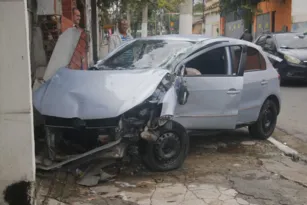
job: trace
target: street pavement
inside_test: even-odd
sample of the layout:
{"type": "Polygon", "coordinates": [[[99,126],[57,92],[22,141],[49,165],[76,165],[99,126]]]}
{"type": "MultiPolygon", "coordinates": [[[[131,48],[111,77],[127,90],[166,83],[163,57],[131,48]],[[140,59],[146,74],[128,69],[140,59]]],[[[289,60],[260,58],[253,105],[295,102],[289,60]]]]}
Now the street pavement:
{"type": "Polygon", "coordinates": [[[288,133],[297,137],[307,142],[307,128],[306,124],[307,120],[307,84],[297,83],[289,83],[282,87],[281,86],[282,102],[282,106],[280,115],[278,119],[278,127],[284,130],[288,133]]]}
{"type": "Polygon", "coordinates": [[[307,128],[306,124],[307,120],[307,83],[294,82],[290,82],[285,85],[281,87],[282,103],[281,112],[278,118],[277,128],[276,131],[273,135],[277,140],[299,152],[306,160],[307,158],[307,128]]]}

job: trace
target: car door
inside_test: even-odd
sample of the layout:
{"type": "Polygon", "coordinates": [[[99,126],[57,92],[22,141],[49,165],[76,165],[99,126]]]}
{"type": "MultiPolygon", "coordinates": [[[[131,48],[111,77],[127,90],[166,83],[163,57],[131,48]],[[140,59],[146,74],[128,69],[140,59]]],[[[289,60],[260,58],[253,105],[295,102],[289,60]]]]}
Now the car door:
{"type": "MultiPolygon", "coordinates": [[[[264,100],[264,96],[267,96],[268,84],[269,79],[268,79],[270,75],[266,74],[267,70],[266,69],[266,63],[264,58],[258,49],[248,46],[247,49],[246,59],[246,63],[244,68],[244,72],[243,89],[239,108],[239,112],[237,122],[237,124],[244,124],[256,121],[263,102],[264,100]]],[[[233,46],[229,48],[233,51],[230,53],[234,53],[234,50],[238,50],[237,46],[233,46]]],[[[234,67],[236,67],[235,61],[236,55],[233,55],[232,58],[234,63],[234,67]]]]}
{"type": "Polygon", "coordinates": [[[175,111],[175,120],[180,123],[186,128],[190,130],[219,129],[233,129],[235,128],[238,115],[238,111],[243,87],[243,72],[241,68],[244,67],[246,52],[242,52],[238,73],[233,75],[231,71],[230,57],[230,53],[227,48],[234,44],[224,43],[220,43],[220,44],[207,48],[196,53],[184,60],[181,65],[186,66],[194,60],[200,59],[199,66],[199,70],[203,70],[207,70],[207,74],[205,71],[200,74],[202,75],[184,75],[183,77],[189,92],[189,97],[187,103],[184,105],[177,105],[175,111]],[[211,58],[222,57],[220,61],[211,61],[215,63],[206,62],[201,62],[202,58],[206,58],[207,53],[210,57],[209,52],[213,57],[211,58]],[[220,66],[215,66],[221,61],[225,62],[225,73],[219,73],[220,66]],[[224,50],[224,56],[212,55],[217,49],[224,50]]]}

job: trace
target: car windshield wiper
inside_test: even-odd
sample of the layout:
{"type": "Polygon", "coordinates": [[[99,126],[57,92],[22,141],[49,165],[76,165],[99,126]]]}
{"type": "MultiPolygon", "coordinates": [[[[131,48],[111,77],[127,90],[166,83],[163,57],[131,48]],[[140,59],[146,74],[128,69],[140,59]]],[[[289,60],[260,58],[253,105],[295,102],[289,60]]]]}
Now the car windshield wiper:
{"type": "Polygon", "coordinates": [[[295,49],[295,48],[287,46],[282,46],[279,48],[284,49],[295,49]]]}
{"type": "Polygon", "coordinates": [[[113,69],[109,67],[104,65],[99,65],[98,68],[100,70],[111,70],[113,69]]]}

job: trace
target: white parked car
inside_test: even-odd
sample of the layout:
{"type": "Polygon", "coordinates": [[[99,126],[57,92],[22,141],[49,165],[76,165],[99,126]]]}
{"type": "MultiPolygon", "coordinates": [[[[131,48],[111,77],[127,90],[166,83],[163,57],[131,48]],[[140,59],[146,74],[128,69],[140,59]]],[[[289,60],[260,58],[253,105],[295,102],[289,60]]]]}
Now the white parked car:
{"type": "Polygon", "coordinates": [[[62,68],[34,94],[34,106],[45,118],[46,136],[45,140],[48,150],[48,158],[55,163],[51,165],[42,164],[37,167],[45,169],[52,169],[78,159],[116,147],[118,157],[122,157],[127,147],[136,146],[146,165],[155,170],[164,171],[177,168],[182,165],[187,154],[189,145],[189,137],[186,131],[215,130],[229,130],[248,126],[250,133],[254,138],[267,139],[274,131],[280,109],[280,96],[279,75],[261,49],[257,45],[244,41],[228,38],[206,38],[195,35],[188,36],[170,35],[136,39],[116,49],[89,71],[79,71],[62,68]],[[81,144],[85,150],[72,158],[59,162],[56,153],[59,144],[62,140],[81,144]]]}

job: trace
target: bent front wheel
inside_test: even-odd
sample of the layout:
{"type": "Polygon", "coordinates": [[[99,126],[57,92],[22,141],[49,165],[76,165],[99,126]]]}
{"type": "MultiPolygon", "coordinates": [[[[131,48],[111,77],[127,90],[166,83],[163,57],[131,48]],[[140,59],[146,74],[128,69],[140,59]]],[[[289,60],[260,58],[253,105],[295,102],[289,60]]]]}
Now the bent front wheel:
{"type": "Polygon", "coordinates": [[[184,161],[187,156],[189,148],[189,137],[184,127],[178,123],[173,121],[169,121],[163,126],[159,128],[160,134],[157,140],[153,143],[149,142],[146,144],[146,148],[143,157],[144,164],[149,168],[154,171],[169,171],[181,167],[184,161]]]}

